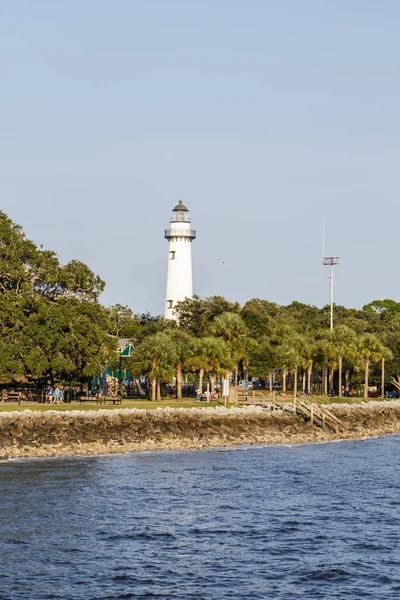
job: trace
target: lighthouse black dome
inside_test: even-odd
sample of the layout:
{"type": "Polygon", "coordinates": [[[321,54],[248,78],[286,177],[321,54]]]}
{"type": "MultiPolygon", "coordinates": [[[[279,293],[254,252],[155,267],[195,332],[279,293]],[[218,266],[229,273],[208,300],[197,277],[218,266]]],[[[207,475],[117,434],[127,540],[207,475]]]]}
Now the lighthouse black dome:
{"type": "Polygon", "coordinates": [[[174,212],[177,211],[184,211],[188,212],[188,208],[183,204],[182,200],[179,200],[179,201],[178,205],[175,206],[173,210],[174,212]]]}

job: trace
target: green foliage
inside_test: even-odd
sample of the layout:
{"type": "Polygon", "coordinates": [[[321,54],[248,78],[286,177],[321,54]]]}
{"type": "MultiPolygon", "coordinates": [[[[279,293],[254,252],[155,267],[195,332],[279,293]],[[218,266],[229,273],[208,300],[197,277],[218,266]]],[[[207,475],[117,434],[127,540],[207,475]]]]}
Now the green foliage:
{"type": "Polygon", "coordinates": [[[192,353],[192,348],[191,339],[188,333],[178,328],[165,331],[165,334],[174,346],[174,357],[172,363],[176,373],[177,395],[178,400],[182,398],[182,376],[183,370],[187,365],[192,353]]]}
{"type": "Polygon", "coordinates": [[[365,311],[377,312],[375,313],[381,314],[385,312],[396,313],[400,313],[400,303],[390,299],[386,299],[384,300],[376,300],[364,306],[363,309],[365,311]]]}
{"type": "Polygon", "coordinates": [[[196,371],[201,369],[206,373],[214,373],[218,375],[224,375],[234,368],[235,361],[232,357],[230,349],[227,343],[221,338],[209,336],[208,337],[200,338],[192,342],[192,349],[188,364],[196,371]]]}
{"type": "Polygon", "coordinates": [[[1,381],[17,380],[86,381],[103,369],[108,359],[115,351],[116,343],[108,334],[109,314],[98,302],[98,296],[104,288],[104,282],[83,263],[74,260],[65,265],[60,264],[54,252],[37,248],[34,243],[26,238],[21,228],[13,223],[4,213],[0,212],[0,377],[1,381]]]}
{"type": "Polygon", "coordinates": [[[269,334],[273,326],[276,325],[277,320],[281,317],[282,311],[280,306],[262,299],[252,299],[244,305],[240,314],[252,336],[258,337],[269,334]]]}
{"type": "Polygon", "coordinates": [[[219,296],[214,296],[204,300],[195,295],[192,299],[187,298],[183,301],[178,303],[174,309],[179,321],[180,327],[192,335],[199,336],[203,336],[207,333],[210,322],[217,316],[225,312],[231,312],[240,313],[240,305],[237,303],[232,303],[219,296]]]}
{"type": "Polygon", "coordinates": [[[242,318],[237,313],[231,312],[224,312],[215,317],[209,327],[210,334],[216,337],[220,337],[227,343],[233,359],[237,362],[245,357],[248,339],[248,330],[242,318]]]}
{"type": "Polygon", "coordinates": [[[353,367],[354,367],[357,361],[358,353],[358,337],[354,330],[344,325],[338,325],[332,332],[329,330],[318,338],[316,356],[317,363],[323,367],[336,370],[338,368],[340,359],[353,367]]]}
{"type": "Polygon", "coordinates": [[[109,332],[110,334],[119,338],[136,338],[141,328],[140,321],[137,315],[134,315],[132,310],[128,307],[117,304],[107,309],[109,320],[109,332]]]}
{"type": "MultiPolygon", "coordinates": [[[[400,371],[400,313],[393,309],[393,303],[386,311],[348,309],[340,306],[335,307],[335,327],[332,333],[329,329],[329,307],[320,308],[295,302],[286,307],[260,299],[249,300],[242,308],[219,297],[202,300],[196,296],[178,304],[179,324],[158,320],[158,327],[173,326],[177,332],[189,332],[195,339],[182,342],[187,346],[178,365],[183,371],[193,370],[199,373],[201,382],[204,374],[215,374],[235,370],[235,380],[240,372],[242,377],[252,376],[266,378],[277,370],[308,372],[309,378],[312,370],[322,373],[322,369],[329,369],[331,373],[339,369],[341,375],[351,373],[355,383],[362,384],[362,375],[356,375],[361,368],[364,372],[365,351],[362,340],[375,338],[381,343],[380,349],[386,357],[387,381],[393,374],[393,369],[400,371]]],[[[371,378],[380,383],[380,370],[371,359],[371,378]]]]}
{"type": "Polygon", "coordinates": [[[269,373],[273,373],[277,367],[279,363],[277,355],[276,348],[266,336],[258,342],[254,343],[250,346],[248,355],[249,369],[249,375],[252,377],[266,378],[269,373]]]}
{"type": "Polygon", "coordinates": [[[174,374],[174,366],[177,361],[177,353],[175,344],[164,331],[146,337],[136,348],[131,359],[128,362],[128,366],[134,375],[146,375],[151,379],[171,379],[174,374]]]}
{"type": "Polygon", "coordinates": [[[357,354],[361,361],[374,363],[380,360],[385,354],[385,348],[376,335],[368,333],[358,338],[357,350],[357,354]]]}
{"type": "Polygon", "coordinates": [[[308,342],[304,337],[297,333],[294,333],[286,338],[277,349],[277,357],[278,363],[284,370],[294,371],[300,369],[306,369],[308,366],[308,357],[309,353],[308,342]]]}

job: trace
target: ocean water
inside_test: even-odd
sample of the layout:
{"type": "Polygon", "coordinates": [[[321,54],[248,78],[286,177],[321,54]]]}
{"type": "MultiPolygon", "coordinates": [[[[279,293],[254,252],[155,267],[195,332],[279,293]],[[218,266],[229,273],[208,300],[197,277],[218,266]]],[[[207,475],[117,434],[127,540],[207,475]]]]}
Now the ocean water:
{"type": "Polygon", "coordinates": [[[64,459],[43,459],[0,463],[0,598],[6,600],[51,600],[182,599],[186,600],[331,599],[400,599],[400,436],[379,439],[287,447],[252,447],[184,452],[166,452],[64,459]]]}

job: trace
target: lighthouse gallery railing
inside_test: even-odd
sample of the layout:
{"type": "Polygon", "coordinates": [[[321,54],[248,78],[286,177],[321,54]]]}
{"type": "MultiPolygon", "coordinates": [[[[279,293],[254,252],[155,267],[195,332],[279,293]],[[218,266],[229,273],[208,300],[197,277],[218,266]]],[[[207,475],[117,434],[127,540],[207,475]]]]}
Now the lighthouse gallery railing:
{"type": "Polygon", "coordinates": [[[169,240],[169,239],[174,238],[188,238],[192,240],[196,238],[196,231],[192,229],[169,229],[165,230],[165,235],[164,237],[169,240]]]}

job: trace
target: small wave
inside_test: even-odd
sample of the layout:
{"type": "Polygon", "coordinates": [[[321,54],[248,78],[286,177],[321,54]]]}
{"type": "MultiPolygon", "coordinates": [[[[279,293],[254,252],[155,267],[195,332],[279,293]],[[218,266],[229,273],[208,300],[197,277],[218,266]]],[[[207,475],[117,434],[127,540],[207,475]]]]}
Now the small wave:
{"type": "Polygon", "coordinates": [[[352,548],[356,549],[365,550],[379,551],[383,551],[385,552],[391,550],[387,546],[381,545],[376,544],[371,542],[361,542],[353,545],[352,548]]]}
{"type": "Polygon", "coordinates": [[[345,570],[341,568],[333,568],[329,569],[318,569],[309,573],[305,574],[298,580],[302,582],[307,581],[326,581],[337,582],[346,580],[350,578],[351,574],[345,570]]]}
{"type": "Polygon", "coordinates": [[[138,539],[153,540],[157,540],[160,538],[168,538],[175,539],[174,534],[167,532],[139,532],[135,533],[115,534],[112,535],[104,533],[99,536],[108,541],[133,540],[138,539]]]}
{"type": "Polygon", "coordinates": [[[132,575],[122,574],[124,575],[116,575],[112,577],[112,581],[117,582],[124,582],[132,584],[148,585],[152,585],[156,582],[153,579],[149,578],[142,578],[136,577],[132,575]]]}
{"type": "Polygon", "coordinates": [[[189,530],[189,534],[190,533],[197,535],[228,535],[232,536],[239,535],[248,535],[252,533],[249,529],[237,530],[231,528],[227,529],[208,529],[194,528],[189,530]]]}

